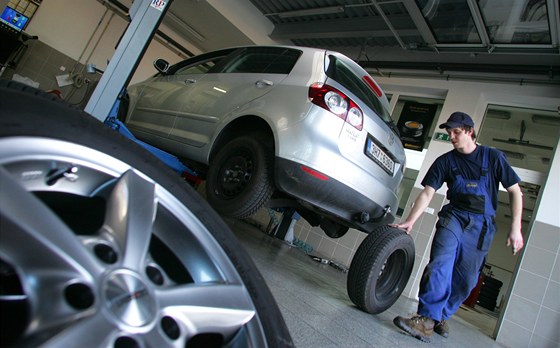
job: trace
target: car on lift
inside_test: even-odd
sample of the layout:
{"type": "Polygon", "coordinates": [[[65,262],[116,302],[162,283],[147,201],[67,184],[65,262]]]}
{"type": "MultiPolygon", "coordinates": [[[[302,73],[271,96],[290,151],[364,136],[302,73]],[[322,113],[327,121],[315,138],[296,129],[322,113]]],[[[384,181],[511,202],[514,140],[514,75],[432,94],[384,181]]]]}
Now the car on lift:
{"type": "Polygon", "coordinates": [[[386,225],[394,220],[398,205],[398,191],[406,165],[404,149],[389,113],[389,104],[385,93],[364,69],[343,54],[329,50],[290,46],[249,46],[228,48],[202,54],[171,65],[163,59],[153,62],[158,73],[145,81],[128,87],[119,111],[119,117],[133,134],[142,141],[175,155],[206,179],[206,198],[213,208],[223,216],[238,218],[248,217],[263,207],[294,209],[313,226],[320,226],[330,238],[342,237],[350,227],[368,233],[353,258],[348,277],[348,295],[358,307],[370,313],[379,313],[390,307],[400,296],[412,271],[414,260],[414,243],[408,234],[386,225]]]}
{"type": "Polygon", "coordinates": [[[275,207],[293,206],[312,226],[320,226],[330,237],[341,237],[350,227],[369,232],[376,226],[393,221],[398,202],[397,193],[405,168],[404,150],[388,110],[388,101],[383,91],[364,69],[341,53],[319,49],[281,46],[250,46],[224,49],[190,58],[171,66],[161,59],[154,63],[159,74],[128,88],[128,112],[125,124],[139,139],[178,156],[206,178],[206,193],[208,201],[222,215],[235,218],[248,217],[264,206],[275,207]]]}

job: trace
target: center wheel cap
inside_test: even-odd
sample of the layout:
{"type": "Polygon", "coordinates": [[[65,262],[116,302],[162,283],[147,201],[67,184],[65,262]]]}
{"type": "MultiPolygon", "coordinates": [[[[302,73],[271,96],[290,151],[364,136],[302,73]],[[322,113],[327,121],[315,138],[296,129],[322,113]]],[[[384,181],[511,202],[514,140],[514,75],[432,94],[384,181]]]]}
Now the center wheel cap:
{"type": "Polygon", "coordinates": [[[156,302],[152,293],[148,285],[142,280],[138,274],[128,270],[119,270],[110,274],[105,280],[102,291],[105,298],[105,304],[108,309],[118,320],[127,325],[134,327],[140,327],[149,323],[155,318],[157,310],[156,302]]]}

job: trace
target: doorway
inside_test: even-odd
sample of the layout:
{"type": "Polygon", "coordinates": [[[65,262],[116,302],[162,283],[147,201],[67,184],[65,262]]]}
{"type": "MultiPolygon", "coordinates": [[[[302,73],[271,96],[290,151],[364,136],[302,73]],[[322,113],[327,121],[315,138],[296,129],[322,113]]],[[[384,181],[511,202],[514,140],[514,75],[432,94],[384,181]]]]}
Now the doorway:
{"type": "MultiPolygon", "coordinates": [[[[556,111],[543,110],[497,105],[488,105],[486,112],[477,140],[480,144],[496,148],[503,152],[522,180],[520,185],[524,195],[524,204],[522,220],[522,230],[526,241],[533,221],[533,215],[541,188],[548,173],[555,146],[560,135],[560,117],[556,111]]],[[[501,187],[499,194],[496,221],[498,231],[488,255],[484,271],[486,283],[481,286],[480,294],[474,303],[464,304],[457,313],[459,317],[476,326],[486,334],[495,338],[498,329],[497,325],[509,295],[521,254],[513,256],[505,244],[511,221],[511,216],[508,193],[501,187]]]]}

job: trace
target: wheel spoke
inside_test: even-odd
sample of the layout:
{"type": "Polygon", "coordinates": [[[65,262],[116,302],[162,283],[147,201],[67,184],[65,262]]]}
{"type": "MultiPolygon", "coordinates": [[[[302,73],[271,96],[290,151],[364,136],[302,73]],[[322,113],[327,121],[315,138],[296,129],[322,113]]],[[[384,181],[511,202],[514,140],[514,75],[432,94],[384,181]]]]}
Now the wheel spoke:
{"type": "Polygon", "coordinates": [[[141,339],[145,342],[147,347],[186,347],[185,341],[183,336],[183,339],[175,339],[172,343],[162,335],[159,325],[157,325],[146,334],[142,335],[141,339]]]}
{"type": "Polygon", "coordinates": [[[232,334],[254,317],[255,310],[246,289],[242,286],[236,285],[213,284],[211,285],[187,285],[158,291],[157,295],[163,311],[181,321],[193,334],[221,332],[225,335],[232,334]]]}
{"type": "Polygon", "coordinates": [[[113,324],[100,312],[94,315],[72,322],[67,322],[68,326],[53,329],[47,342],[37,342],[43,347],[73,347],[80,346],[84,347],[97,346],[110,346],[110,341],[113,340],[117,332],[113,324]]]}
{"type": "Polygon", "coordinates": [[[124,256],[121,264],[126,268],[138,270],[144,263],[147,255],[153,224],[156,209],[155,194],[155,185],[136,174],[132,171],[127,171],[117,182],[109,198],[105,223],[105,227],[114,232],[118,243],[122,248],[124,256]]]}
{"type": "Polygon", "coordinates": [[[92,276],[96,277],[102,272],[103,268],[85,248],[74,234],[51,210],[32,194],[28,192],[0,166],[0,181],[2,185],[2,193],[0,197],[0,253],[6,257],[6,261],[17,265],[20,269],[24,270],[27,276],[34,278],[34,285],[38,288],[50,283],[52,284],[53,278],[60,277],[66,280],[74,278],[90,280],[92,276]]]}

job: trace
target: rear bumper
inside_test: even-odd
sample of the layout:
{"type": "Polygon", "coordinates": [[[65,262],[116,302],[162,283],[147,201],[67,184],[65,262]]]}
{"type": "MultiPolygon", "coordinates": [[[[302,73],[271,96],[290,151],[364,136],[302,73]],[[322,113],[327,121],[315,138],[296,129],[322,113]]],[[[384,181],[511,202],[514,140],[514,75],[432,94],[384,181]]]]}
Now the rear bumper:
{"type": "MultiPolygon", "coordinates": [[[[384,225],[394,221],[397,204],[396,198],[391,202],[379,204],[361,193],[342,183],[324,174],[320,175],[314,175],[303,169],[304,167],[299,163],[281,158],[276,158],[275,179],[278,189],[292,196],[313,206],[318,213],[327,212],[346,222],[348,226],[367,232],[380,225],[384,225]],[[368,212],[372,218],[381,217],[379,221],[362,224],[355,218],[363,212],[368,212]],[[386,214],[386,205],[392,208],[390,212],[386,214]]],[[[380,185],[379,185],[379,190],[388,190],[380,185]]]]}

